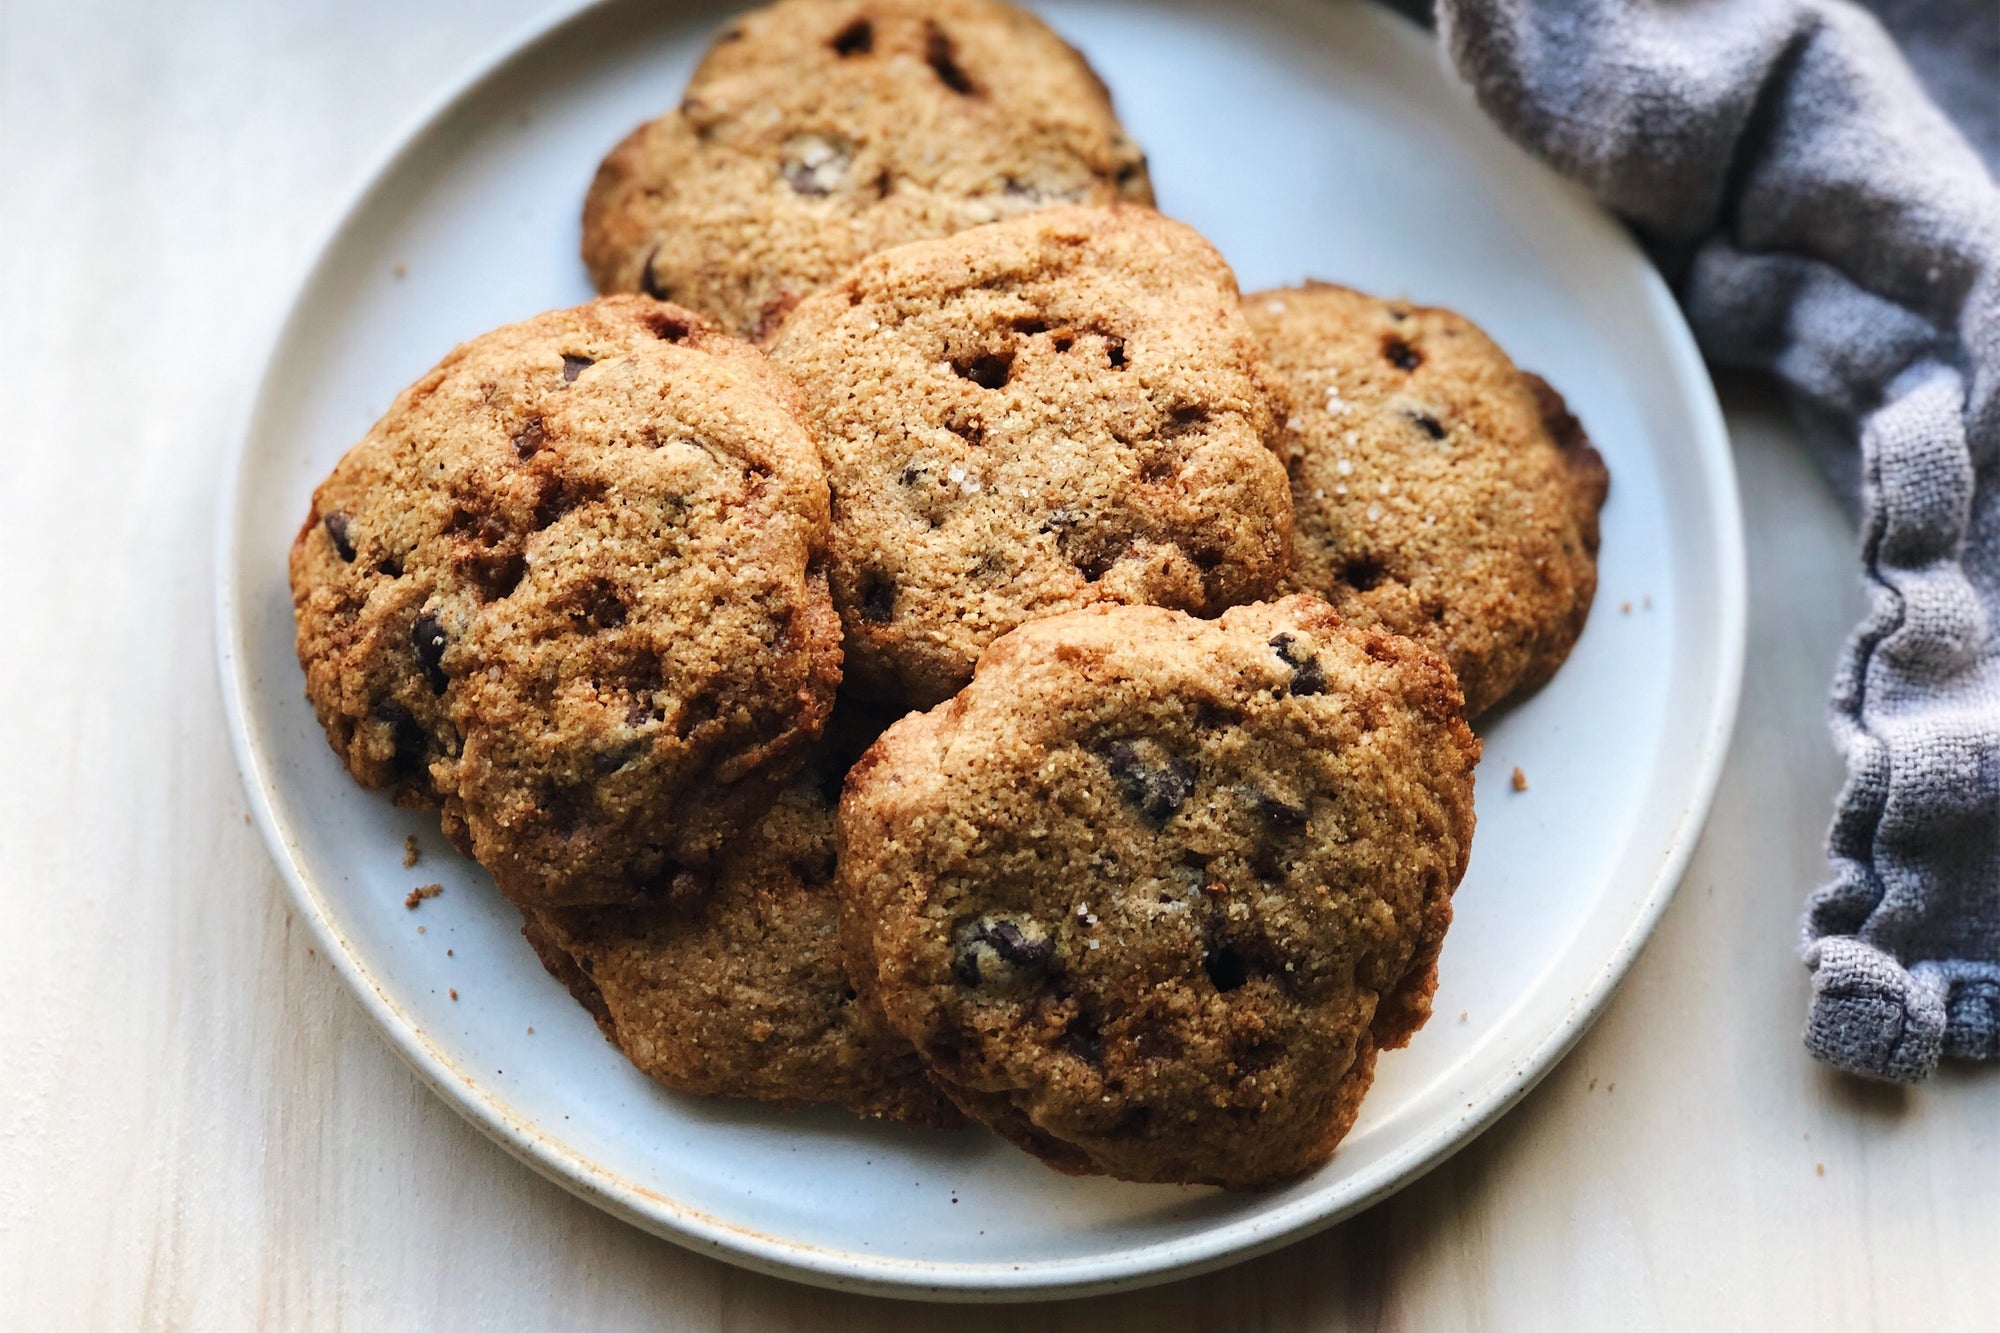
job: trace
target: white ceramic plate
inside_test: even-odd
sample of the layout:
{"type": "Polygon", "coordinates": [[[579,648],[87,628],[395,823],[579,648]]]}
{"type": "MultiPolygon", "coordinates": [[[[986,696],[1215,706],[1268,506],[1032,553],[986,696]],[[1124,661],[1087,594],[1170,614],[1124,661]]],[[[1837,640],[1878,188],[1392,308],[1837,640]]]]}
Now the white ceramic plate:
{"type": "Polygon", "coordinates": [[[720,9],[644,2],[600,6],[523,42],[422,122],[358,195],[316,262],[273,351],[223,503],[219,599],[223,684],[253,807],[301,912],[372,1018],[445,1099],[534,1168],[640,1226],[735,1262],[824,1284],[922,1297],[1076,1294],[1186,1274],[1271,1248],[1355,1212],[1436,1164],[1517,1100],[1583,1032],[1653,925],[1688,856],[1720,770],[1740,681],[1745,586],[1733,472],[1711,387],[1669,295],[1616,224],[1493,132],[1440,68],[1423,33],[1375,6],[1296,0],[1081,0],[1042,8],[1103,72],[1134,135],[1150,150],[1162,205],[1214,239],[1251,289],[1314,275],[1459,308],[1564,392],[1612,467],[1598,605],[1574,657],[1539,696],[1485,723],[1475,851],[1443,957],[1436,1018],[1408,1050],[1387,1056],[1358,1124],[1326,1169],[1288,1188],[1253,1195],[1064,1178],[979,1131],[925,1135],[822,1113],[790,1115],[667,1094],[632,1070],[536,961],[482,872],[451,854],[433,825],[353,786],[316,729],[294,657],[284,555],[316,482],[392,399],[461,338],[591,295],[576,254],[579,202],[599,156],[631,126],[671,106],[720,9]],[[430,879],[447,890],[413,914],[403,896],[430,879]],[[425,848],[418,870],[400,865],[406,833],[425,848]],[[1510,791],[1516,765],[1533,785],[1510,791]]]}

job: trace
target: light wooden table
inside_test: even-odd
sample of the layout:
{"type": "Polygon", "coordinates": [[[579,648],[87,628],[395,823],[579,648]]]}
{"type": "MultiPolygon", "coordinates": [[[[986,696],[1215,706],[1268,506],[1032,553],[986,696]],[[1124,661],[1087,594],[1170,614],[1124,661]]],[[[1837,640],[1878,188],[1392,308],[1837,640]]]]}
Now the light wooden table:
{"type": "Polygon", "coordinates": [[[1727,386],[1751,538],[1752,626],[1743,715],[1715,812],[1677,901],[1600,1025],[1535,1094],[1448,1166],[1358,1220],[1266,1259],[1181,1285],[1065,1306],[953,1311],[821,1294],[693,1256],[603,1216],[516,1165],[417,1083],[311,952],[246,816],[217,701],[210,615],[215,482],[277,312],[347,187],[434,91],[536,16],[548,0],[490,0],[479,8],[350,0],[172,5],[99,0],[74,6],[0,5],[0,826],[0,1328],[572,1327],[1077,1329],[1991,1327],[2000,1287],[2000,1073],[1951,1072],[1912,1094],[1840,1080],[1812,1066],[1797,1043],[1807,981],[1790,947],[1801,894],[1822,874],[1820,838],[1841,773],[1822,730],[1822,704],[1835,648],[1860,611],[1848,529],[1762,390],[1727,386]]]}

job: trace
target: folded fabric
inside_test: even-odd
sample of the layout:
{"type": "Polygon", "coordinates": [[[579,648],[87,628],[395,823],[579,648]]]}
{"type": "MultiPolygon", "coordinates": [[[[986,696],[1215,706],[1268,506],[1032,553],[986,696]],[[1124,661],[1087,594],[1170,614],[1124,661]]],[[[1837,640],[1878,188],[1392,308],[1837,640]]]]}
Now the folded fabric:
{"type": "MultiPolygon", "coordinates": [[[[1933,99],[1875,16],[1841,0],[1440,0],[1437,19],[1446,49],[1486,111],[1509,133],[1629,221],[1675,285],[1699,341],[1714,361],[1771,371],[1785,386],[1808,438],[1856,502],[1870,612],[1842,652],[1833,689],[1832,732],[1848,769],[1829,840],[1832,877],[1807,903],[1801,945],[1814,977],[1805,1042],[1814,1055],[1857,1073],[1910,1082],[1927,1076],[1942,1057],[2000,1055],[2000,390],[2000,192],[1973,145],[1933,99]]],[[[1960,112],[1982,146],[2000,145],[2000,6],[1944,0],[1880,0],[1937,98],[1960,112]]]]}

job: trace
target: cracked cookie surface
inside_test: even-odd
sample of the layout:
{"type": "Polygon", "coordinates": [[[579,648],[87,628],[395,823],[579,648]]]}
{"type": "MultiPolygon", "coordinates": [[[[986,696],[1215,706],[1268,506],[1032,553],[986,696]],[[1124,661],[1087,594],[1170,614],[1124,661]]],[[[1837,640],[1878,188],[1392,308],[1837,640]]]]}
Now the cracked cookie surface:
{"type": "MultiPolygon", "coordinates": [[[[847,763],[860,748],[846,736],[820,745],[771,810],[743,837],[730,843],[712,870],[708,890],[686,906],[558,908],[529,911],[524,931],[550,971],[593,1013],[607,1037],[643,1071],[674,1091],[748,1099],[790,1107],[830,1102],[861,1115],[932,1126],[956,1124],[960,1115],[927,1076],[913,1049],[849,986],[838,944],[834,812],[847,763]]],[[[836,716],[829,731],[853,732],[836,716]]]]}
{"type": "Polygon", "coordinates": [[[835,503],[831,581],[846,635],[848,673],[858,689],[920,707],[947,697],[965,682],[985,645],[1025,621],[1101,602],[1151,603],[1208,615],[1273,591],[1290,560],[1290,494],[1274,440],[1283,397],[1241,315],[1234,277],[1214,248],[1188,227],[1137,206],[1063,207],[878,254],[795,309],[768,346],[774,361],[793,374],[819,427],[835,503]]]}
{"type": "Polygon", "coordinates": [[[1033,622],[994,644],[955,700],[894,724],[851,771],[839,815],[841,927],[850,972],[965,1110],[1057,1168],[1144,1180],[1254,1186],[1292,1178],[1323,1162],[1353,1121],[1379,1049],[1402,1045],[1428,1015],[1451,898],[1469,856],[1476,742],[1461,719],[1461,696],[1443,660],[1408,639],[1344,623],[1316,597],[1235,608],[1211,622],[1156,608],[1100,607],[1033,622]]]}
{"type": "Polygon", "coordinates": [[[1416,638],[1448,658],[1466,695],[1468,717],[1547,682],[1580,636],[1595,593],[1600,510],[1609,488],[1606,466],[1556,392],[1538,377],[1521,371],[1479,328],[1450,311],[1382,300],[1346,288],[1318,283],[1246,296],[1244,308],[1273,366],[1288,382],[1295,403],[1283,435],[1295,512],[1295,557],[1289,588],[1326,597],[1346,617],[1416,638]]]}
{"type": "Polygon", "coordinates": [[[1108,92],[1081,56],[1027,11],[990,0],[785,0],[732,21],[695,71],[679,108],[631,133],[603,162],[585,200],[583,255],[600,291],[645,291],[701,310],[744,337],[762,336],[791,303],[876,251],[1064,202],[1153,201],[1144,158],[1118,124],[1108,92]]]}
{"type": "Polygon", "coordinates": [[[359,782],[440,812],[446,831],[524,905],[623,901],[667,889],[770,803],[825,720],[839,679],[839,632],[822,569],[829,514],[824,473],[787,381],[751,350],[676,307],[629,295],[542,315],[465,342],[407,390],[321,484],[289,557],[298,649],[309,696],[333,746],[359,782]]]}

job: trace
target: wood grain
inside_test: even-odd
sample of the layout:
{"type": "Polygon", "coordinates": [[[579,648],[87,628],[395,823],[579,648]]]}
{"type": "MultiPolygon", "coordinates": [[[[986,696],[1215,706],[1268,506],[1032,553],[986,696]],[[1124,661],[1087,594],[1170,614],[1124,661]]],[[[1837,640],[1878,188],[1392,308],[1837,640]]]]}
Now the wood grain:
{"type": "MultiPolygon", "coordinates": [[[[319,0],[280,5],[93,0],[73,7],[0,5],[0,367],[6,400],[0,506],[0,894],[0,1293],[0,1325],[25,1328],[570,1328],[1204,1330],[1980,1326],[2000,1295],[2000,1128],[1994,1075],[1956,1070],[1909,1094],[1840,1080],[1810,1065],[1797,1043],[1807,981],[1791,950],[1798,903],[1822,871],[1820,840],[1840,773],[1822,727],[1833,650],[1859,612],[1850,531],[1765,392],[1728,387],[1751,533],[1753,623],[1743,716],[1714,816],[1678,899],[1603,1021],[1535,1094],[1460,1157],[1362,1218],[1261,1261],[1160,1289],[1062,1306],[956,1311],[821,1294],[703,1260],[611,1220],[522,1169],[432,1096],[378,1038],[292,923],[276,876],[246,819],[215,685],[210,608],[216,477],[277,314],[348,186],[439,88],[537,16],[537,0],[467,6],[319,0]]],[[[1604,615],[1639,589],[1604,589],[1604,615]]]]}

